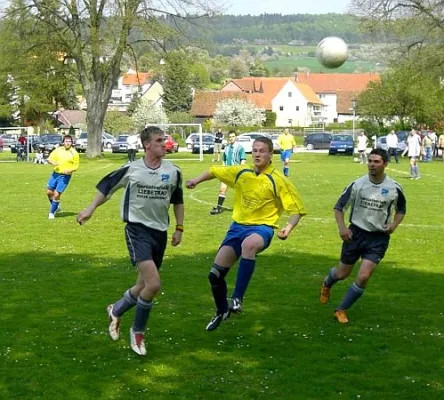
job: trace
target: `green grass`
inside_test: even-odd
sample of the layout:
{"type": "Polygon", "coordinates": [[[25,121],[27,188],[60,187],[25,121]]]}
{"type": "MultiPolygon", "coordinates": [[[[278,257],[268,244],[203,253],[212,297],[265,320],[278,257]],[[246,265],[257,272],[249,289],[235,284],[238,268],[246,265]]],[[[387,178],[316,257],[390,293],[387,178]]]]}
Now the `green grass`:
{"type": "Polygon", "coordinates": [[[270,71],[281,70],[290,70],[288,69],[296,70],[296,68],[301,67],[309,68],[311,72],[316,73],[322,72],[327,73],[335,72],[336,73],[352,73],[357,71],[362,72],[369,72],[377,70],[375,62],[361,61],[347,61],[340,67],[333,70],[325,68],[319,63],[315,57],[310,57],[298,56],[296,57],[280,58],[277,60],[265,61],[264,64],[270,71]]]}
{"type": "MultiPolygon", "coordinates": [[[[204,327],[214,312],[207,276],[213,258],[230,222],[230,212],[211,217],[208,212],[217,198],[217,181],[206,182],[193,191],[185,191],[186,213],[184,240],[178,248],[168,247],[162,270],[163,286],[149,322],[148,357],[140,358],[129,349],[127,337],[134,311],[124,317],[121,341],[113,342],[107,336],[106,305],[120,297],[135,280],[135,272],[129,263],[119,213],[120,193],[98,210],[92,220],[82,227],[75,223],[75,214],[89,203],[95,192],[94,186],[103,175],[125,162],[126,155],[108,155],[100,161],[87,161],[82,155],[81,166],[62,199],[63,213],[53,221],[47,221],[48,205],[44,189],[51,167],[20,163],[0,163],[2,194],[0,257],[0,399],[404,399],[444,399],[443,312],[443,228],[440,212],[444,165],[441,161],[422,166],[422,180],[407,180],[408,162],[390,166],[389,173],[403,185],[408,201],[408,213],[403,224],[394,235],[388,253],[373,277],[364,296],[349,312],[350,324],[343,326],[332,320],[333,310],[353,279],[335,285],[331,305],[323,306],[318,301],[320,284],[328,269],[337,263],[341,244],[331,209],[345,185],[365,172],[365,168],[346,157],[333,157],[321,154],[296,154],[291,169],[291,176],[310,212],[286,243],[275,239],[269,249],[258,257],[257,268],[247,294],[243,314],[234,316],[213,333],[205,332],[204,327]]],[[[210,155],[202,162],[178,161],[187,180],[210,166],[210,155]]],[[[227,278],[232,289],[235,273],[231,273],[227,278]]],[[[232,206],[232,196],[230,191],[225,205],[232,206]]]]}

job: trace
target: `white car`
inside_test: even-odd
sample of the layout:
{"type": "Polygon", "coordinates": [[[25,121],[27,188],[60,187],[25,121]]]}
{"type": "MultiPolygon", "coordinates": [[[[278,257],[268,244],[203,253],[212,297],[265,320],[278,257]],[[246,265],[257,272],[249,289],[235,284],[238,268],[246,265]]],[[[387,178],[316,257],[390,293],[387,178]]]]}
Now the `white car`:
{"type": "Polygon", "coordinates": [[[273,144],[273,151],[275,152],[279,152],[280,150],[278,145],[277,144],[277,138],[278,137],[274,138],[267,133],[259,132],[250,132],[248,133],[242,134],[237,137],[237,142],[241,144],[244,148],[246,153],[252,153],[252,146],[255,139],[259,137],[267,137],[272,140],[273,144]]]}

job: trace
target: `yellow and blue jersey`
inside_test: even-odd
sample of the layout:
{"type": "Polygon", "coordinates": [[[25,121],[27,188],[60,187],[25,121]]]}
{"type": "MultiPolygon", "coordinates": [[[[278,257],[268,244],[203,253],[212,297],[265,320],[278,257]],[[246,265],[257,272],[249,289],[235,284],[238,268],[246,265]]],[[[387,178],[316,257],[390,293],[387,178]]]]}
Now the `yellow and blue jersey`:
{"type": "Polygon", "coordinates": [[[65,170],[76,171],[79,166],[79,154],[75,149],[71,147],[67,149],[63,146],[61,146],[52,151],[48,159],[53,162],[58,163],[54,168],[54,172],[61,174],[63,174],[65,170]]]}
{"type": "Polygon", "coordinates": [[[233,220],[239,224],[250,225],[266,225],[278,228],[278,220],[284,211],[291,215],[297,214],[304,215],[307,213],[302,201],[293,184],[271,164],[266,170],[257,175],[253,168],[255,167],[243,165],[230,166],[226,167],[220,166],[214,166],[210,168],[210,175],[218,179],[230,187],[234,189],[234,203],[233,220]]]}
{"type": "Polygon", "coordinates": [[[286,150],[292,150],[296,145],[295,139],[293,135],[284,133],[278,136],[278,144],[281,150],[285,151],[286,150]]]}

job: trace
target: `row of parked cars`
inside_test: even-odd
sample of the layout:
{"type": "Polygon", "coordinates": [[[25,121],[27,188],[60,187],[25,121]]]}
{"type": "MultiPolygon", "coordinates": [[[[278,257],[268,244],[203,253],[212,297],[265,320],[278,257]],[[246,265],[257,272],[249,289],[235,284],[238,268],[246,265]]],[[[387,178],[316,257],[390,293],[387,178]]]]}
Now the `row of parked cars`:
{"type": "MultiPolygon", "coordinates": [[[[275,153],[279,153],[280,149],[277,143],[278,134],[271,134],[264,132],[251,132],[242,134],[237,137],[237,142],[241,144],[244,148],[246,153],[251,153],[253,143],[256,138],[261,136],[270,138],[273,143],[273,149],[275,153]]],[[[215,140],[215,136],[211,133],[202,133],[202,152],[212,154],[214,151],[215,140]]],[[[188,136],[186,140],[186,147],[192,151],[192,153],[196,154],[200,153],[200,134],[194,133],[188,136]]],[[[222,143],[222,149],[227,145],[227,141],[224,139],[222,143]]]]}
{"type": "MultiPolygon", "coordinates": [[[[328,149],[329,154],[344,154],[353,155],[355,146],[355,143],[352,135],[345,133],[334,134],[327,132],[316,132],[306,136],[304,140],[304,146],[307,150],[324,149],[328,149]]],[[[408,133],[407,131],[400,131],[395,133],[398,137],[398,147],[397,152],[401,153],[405,150],[408,133]]],[[[387,136],[381,136],[376,138],[376,147],[387,150],[387,136]]]]}

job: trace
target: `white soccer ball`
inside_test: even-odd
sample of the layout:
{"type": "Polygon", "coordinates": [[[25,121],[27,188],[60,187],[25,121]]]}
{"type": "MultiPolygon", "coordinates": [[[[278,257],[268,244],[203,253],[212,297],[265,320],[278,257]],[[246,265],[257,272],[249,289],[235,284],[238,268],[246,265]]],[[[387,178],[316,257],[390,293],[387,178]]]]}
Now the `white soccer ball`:
{"type": "Polygon", "coordinates": [[[348,49],[347,45],[341,38],[337,37],[327,37],[322,40],[319,43],[316,50],[316,55],[318,62],[327,68],[337,68],[344,64],[348,57],[348,49]]]}
{"type": "Polygon", "coordinates": [[[359,162],[360,160],[360,159],[356,157],[352,160],[354,160],[354,162],[359,162]]]}

